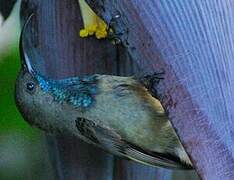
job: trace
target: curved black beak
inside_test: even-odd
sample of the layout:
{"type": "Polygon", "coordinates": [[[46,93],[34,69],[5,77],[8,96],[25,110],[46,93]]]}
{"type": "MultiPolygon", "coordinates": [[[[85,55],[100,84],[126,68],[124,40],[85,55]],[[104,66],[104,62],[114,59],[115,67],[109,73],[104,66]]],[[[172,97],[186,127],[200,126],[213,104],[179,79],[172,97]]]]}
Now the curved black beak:
{"type": "Polygon", "coordinates": [[[31,64],[28,53],[27,52],[29,51],[30,45],[29,47],[30,43],[30,42],[26,35],[26,30],[28,26],[28,25],[32,19],[32,18],[34,15],[35,14],[31,14],[26,21],[22,28],[22,30],[20,36],[19,49],[20,47],[20,55],[22,68],[27,71],[31,74],[35,74],[35,72],[31,64]]]}

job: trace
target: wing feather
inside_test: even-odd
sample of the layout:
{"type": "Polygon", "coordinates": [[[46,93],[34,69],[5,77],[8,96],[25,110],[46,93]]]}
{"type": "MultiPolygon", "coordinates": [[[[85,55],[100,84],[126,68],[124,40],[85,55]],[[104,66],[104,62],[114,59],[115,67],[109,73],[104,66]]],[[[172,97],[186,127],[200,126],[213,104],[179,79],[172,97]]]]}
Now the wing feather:
{"type": "Polygon", "coordinates": [[[77,118],[76,122],[77,128],[82,135],[86,138],[90,140],[94,144],[107,150],[117,155],[130,159],[137,161],[141,163],[153,166],[157,166],[171,168],[188,169],[192,169],[192,167],[180,161],[179,158],[169,154],[164,154],[156,152],[149,151],[138,146],[130,142],[123,139],[120,134],[118,134],[115,130],[93,122],[93,121],[87,119],[81,118],[77,118]]]}

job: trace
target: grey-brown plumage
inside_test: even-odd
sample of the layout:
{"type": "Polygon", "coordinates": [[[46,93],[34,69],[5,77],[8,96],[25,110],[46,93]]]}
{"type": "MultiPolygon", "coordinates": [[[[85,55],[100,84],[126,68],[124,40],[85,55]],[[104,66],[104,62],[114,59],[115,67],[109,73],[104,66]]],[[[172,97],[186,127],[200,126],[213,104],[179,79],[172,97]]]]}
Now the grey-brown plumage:
{"type": "Polygon", "coordinates": [[[174,168],[191,168],[192,165],[168,119],[159,101],[151,95],[146,86],[153,76],[147,76],[143,84],[141,78],[113,76],[109,75],[92,75],[92,76],[68,78],[64,80],[54,80],[44,77],[36,72],[31,65],[25,44],[29,41],[21,35],[21,48],[22,68],[16,82],[16,102],[19,109],[25,119],[33,125],[50,132],[69,132],[89,143],[94,144],[114,154],[134,160],[148,165],[159,166],[174,168]]]}

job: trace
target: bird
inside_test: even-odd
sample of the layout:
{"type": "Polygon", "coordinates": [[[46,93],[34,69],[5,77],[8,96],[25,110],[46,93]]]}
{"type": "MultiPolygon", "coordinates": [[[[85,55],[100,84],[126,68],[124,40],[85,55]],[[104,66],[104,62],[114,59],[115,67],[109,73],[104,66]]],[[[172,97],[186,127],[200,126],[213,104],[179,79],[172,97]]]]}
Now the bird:
{"type": "Polygon", "coordinates": [[[151,86],[161,80],[158,73],[147,75],[141,77],[133,76],[120,76],[96,74],[91,75],[70,77],[63,79],[52,79],[43,75],[34,68],[31,62],[31,58],[36,58],[38,55],[35,48],[30,44],[29,38],[25,35],[27,27],[33,15],[31,15],[25,23],[22,29],[20,37],[20,47],[21,69],[17,77],[15,88],[15,98],[16,104],[24,119],[31,125],[50,133],[69,133],[86,142],[97,146],[115,155],[138,162],[146,165],[176,169],[193,169],[193,165],[181,143],[160,102],[150,90],[151,86]]]}

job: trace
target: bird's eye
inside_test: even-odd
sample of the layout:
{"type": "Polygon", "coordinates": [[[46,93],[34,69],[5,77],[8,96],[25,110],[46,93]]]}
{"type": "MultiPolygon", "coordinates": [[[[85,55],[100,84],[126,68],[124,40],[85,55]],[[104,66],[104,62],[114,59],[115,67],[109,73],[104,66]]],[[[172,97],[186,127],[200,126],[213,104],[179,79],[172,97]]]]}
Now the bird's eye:
{"type": "Polygon", "coordinates": [[[35,84],[32,82],[28,82],[26,85],[26,87],[29,92],[33,92],[33,91],[35,88],[35,84]]]}

